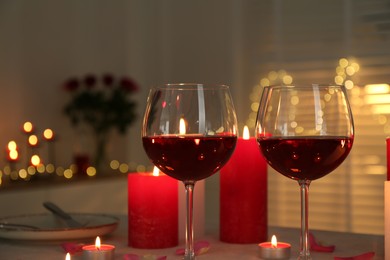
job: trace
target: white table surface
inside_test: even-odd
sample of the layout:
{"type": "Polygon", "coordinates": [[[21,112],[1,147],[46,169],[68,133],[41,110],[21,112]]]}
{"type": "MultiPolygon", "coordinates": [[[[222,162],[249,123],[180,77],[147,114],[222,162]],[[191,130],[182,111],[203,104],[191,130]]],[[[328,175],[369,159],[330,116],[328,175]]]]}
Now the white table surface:
{"type": "MultiPolygon", "coordinates": [[[[313,230],[312,232],[318,241],[328,245],[335,245],[337,249],[332,253],[324,253],[312,252],[313,259],[333,259],[334,256],[352,256],[371,251],[375,252],[375,259],[384,259],[384,240],[383,236],[320,231],[313,230]]],[[[0,239],[0,260],[18,260],[65,259],[65,252],[60,245],[64,241],[40,242],[24,242],[4,239],[0,239]]],[[[205,259],[220,260],[241,259],[245,260],[258,259],[257,252],[257,244],[229,244],[218,241],[218,234],[210,234],[205,236],[203,240],[209,241],[211,245],[208,252],[196,258],[200,260],[205,259]]],[[[116,246],[116,259],[123,259],[125,254],[133,253],[131,254],[145,255],[150,254],[167,256],[167,259],[182,259],[174,254],[177,249],[184,246],[182,241],[177,247],[164,249],[152,250],[138,249],[127,247],[127,218],[121,215],[121,221],[117,230],[110,235],[102,238],[102,243],[107,244],[112,244],[116,246]]],[[[292,245],[292,255],[291,259],[296,259],[299,247],[299,229],[269,227],[269,235],[275,234],[279,241],[287,242],[292,245]]],[[[72,256],[72,260],[82,259],[82,256],[72,256]]],[[[81,242],[89,243],[93,243],[94,237],[90,240],[81,242]]]]}

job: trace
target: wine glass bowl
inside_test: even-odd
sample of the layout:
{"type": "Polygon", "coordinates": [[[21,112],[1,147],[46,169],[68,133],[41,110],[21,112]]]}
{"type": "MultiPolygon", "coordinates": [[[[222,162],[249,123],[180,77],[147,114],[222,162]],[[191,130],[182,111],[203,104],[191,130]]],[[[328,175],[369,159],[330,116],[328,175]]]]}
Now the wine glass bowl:
{"type": "Polygon", "coordinates": [[[186,227],[186,240],[185,259],[194,259],[193,236],[193,214],[192,210],[193,196],[193,191],[196,181],[204,179],[215,173],[227,162],[234,151],[237,139],[237,120],[232,100],[228,86],[223,85],[209,86],[198,84],[169,84],[154,88],[150,90],[145,111],[142,129],[142,139],[144,150],[151,161],[164,173],[184,183],[186,191],[187,212],[186,227]]]}
{"type": "Polygon", "coordinates": [[[321,178],[335,170],[347,157],[352,147],[354,138],[354,128],[352,115],[345,88],[337,85],[323,85],[314,84],[299,86],[270,86],[264,88],[260,102],[256,125],[256,136],[260,149],[268,164],[278,172],[289,178],[298,181],[301,189],[301,250],[299,259],[311,259],[308,242],[308,189],[311,181],[321,178]]]}

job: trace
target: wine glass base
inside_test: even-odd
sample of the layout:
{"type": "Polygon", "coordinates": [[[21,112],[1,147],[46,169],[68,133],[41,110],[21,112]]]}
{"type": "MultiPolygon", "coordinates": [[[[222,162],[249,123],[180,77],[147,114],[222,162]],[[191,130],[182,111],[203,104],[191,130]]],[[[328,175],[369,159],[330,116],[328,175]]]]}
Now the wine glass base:
{"type": "Polygon", "coordinates": [[[192,254],[188,255],[183,255],[185,256],[181,259],[186,260],[196,260],[196,258],[194,254],[190,255],[192,254]]]}
{"type": "Polygon", "coordinates": [[[312,259],[311,255],[302,255],[298,256],[297,260],[312,260],[312,259]]]}

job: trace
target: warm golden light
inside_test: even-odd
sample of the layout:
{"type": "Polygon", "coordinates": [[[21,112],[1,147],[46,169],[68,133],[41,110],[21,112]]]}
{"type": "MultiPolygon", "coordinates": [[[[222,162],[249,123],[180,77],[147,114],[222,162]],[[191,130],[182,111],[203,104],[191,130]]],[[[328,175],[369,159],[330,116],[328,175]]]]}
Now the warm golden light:
{"type": "Polygon", "coordinates": [[[272,247],[276,248],[277,246],[277,239],[275,235],[273,235],[271,239],[271,243],[272,247]]]}
{"type": "Polygon", "coordinates": [[[347,67],[349,62],[348,61],[346,58],[341,58],[339,61],[339,65],[343,68],[347,67]]]}
{"type": "Polygon", "coordinates": [[[243,129],[243,138],[244,140],[248,140],[250,139],[249,128],[245,125],[243,129]]]}
{"type": "Polygon", "coordinates": [[[179,122],[179,131],[180,135],[182,135],[186,134],[186,123],[184,119],[182,117],[179,122]]]}
{"type": "Polygon", "coordinates": [[[87,175],[90,177],[92,177],[96,175],[97,171],[95,167],[91,166],[89,166],[86,170],[87,175]]]}
{"type": "Polygon", "coordinates": [[[23,125],[23,130],[27,133],[28,133],[32,132],[33,128],[33,126],[31,122],[25,122],[23,125]]]}
{"type": "Polygon", "coordinates": [[[38,143],[38,139],[36,135],[30,135],[28,139],[28,143],[32,146],[36,146],[38,143]]]}
{"type": "Polygon", "coordinates": [[[15,141],[10,141],[8,144],[8,148],[10,151],[15,150],[17,149],[17,145],[15,141]]]}
{"type": "Polygon", "coordinates": [[[377,105],[372,105],[371,110],[373,113],[374,114],[390,114],[390,104],[375,104],[377,105]]]}
{"type": "MultiPolygon", "coordinates": [[[[364,100],[367,104],[386,104],[390,103],[390,94],[383,94],[381,95],[365,95],[364,100]]],[[[389,112],[390,114],[390,111],[389,112]]]]}
{"type": "Polygon", "coordinates": [[[70,254],[69,251],[66,255],[65,260],[71,260],[70,254]]]}
{"type": "Polygon", "coordinates": [[[16,150],[10,150],[9,154],[9,158],[12,160],[17,160],[18,158],[18,151],[16,150]]]}
{"type": "Polygon", "coordinates": [[[100,249],[101,245],[100,237],[98,236],[97,235],[95,243],[95,247],[98,249],[100,249]]]}
{"type": "Polygon", "coordinates": [[[63,171],[63,176],[67,179],[71,179],[73,176],[73,171],[69,169],[67,169],[63,171]]]}
{"type": "Polygon", "coordinates": [[[44,138],[48,140],[54,139],[53,138],[54,134],[52,130],[50,129],[45,129],[43,133],[44,138]]]}
{"type": "Polygon", "coordinates": [[[40,164],[40,160],[41,161],[39,156],[38,155],[34,155],[32,156],[30,161],[33,166],[38,166],[40,164]]]}
{"type": "Polygon", "coordinates": [[[390,86],[387,84],[369,84],[364,87],[366,93],[369,94],[385,94],[389,92],[390,90],[390,86]]]}
{"type": "Polygon", "coordinates": [[[160,171],[159,170],[155,165],[153,169],[153,174],[151,175],[155,176],[159,176],[160,175],[159,173],[160,171]]]}
{"type": "Polygon", "coordinates": [[[119,171],[122,173],[127,173],[129,170],[129,165],[125,163],[121,163],[119,167],[119,171]]]}

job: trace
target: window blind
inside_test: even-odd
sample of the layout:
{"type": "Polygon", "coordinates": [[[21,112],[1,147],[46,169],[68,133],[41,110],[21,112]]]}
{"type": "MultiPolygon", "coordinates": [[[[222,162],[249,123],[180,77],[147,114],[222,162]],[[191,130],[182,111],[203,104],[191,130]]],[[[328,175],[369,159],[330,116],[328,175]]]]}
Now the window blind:
{"type": "MultiPolygon", "coordinates": [[[[386,150],[385,138],[390,135],[390,110],[378,112],[374,105],[369,103],[367,97],[371,94],[366,91],[365,84],[390,83],[390,51],[388,47],[390,42],[390,32],[377,25],[387,21],[378,21],[381,13],[390,11],[388,1],[370,1],[366,0],[352,1],[335,1],[313,2],[304,0],[290,2],[280,1],[255,3],[243,3],[245,40],[243,44],[246,51],[243,53],[246,67],[245,84],[254,84],[250,99],[252,103],[249,113],[247,124],[254,126],[256,102],[260,97],[262,81],[274,84],[283,80],[283,75],[291,76],[293,84],[301,82],[314,83],[334,83],[340,59],[345,58],[358,64],[358,71],[352,75],[344,75],[343,84],[348,80],[352,83],[348,91],[355,122],[355,138],[353,148],[349,156],[339,168],[325,177],[311,183],[309,197],[309,225],[311,229],[377,234],[383,234],[383,188],[386,171],[386,150]]],[[[269,168],[268,179],[269,225],[292,227],[300,227],[300,196],[297,182],[289,179],[269,168]]],[[[385,95],[381,101],[390,104],[385,95]]]]}

